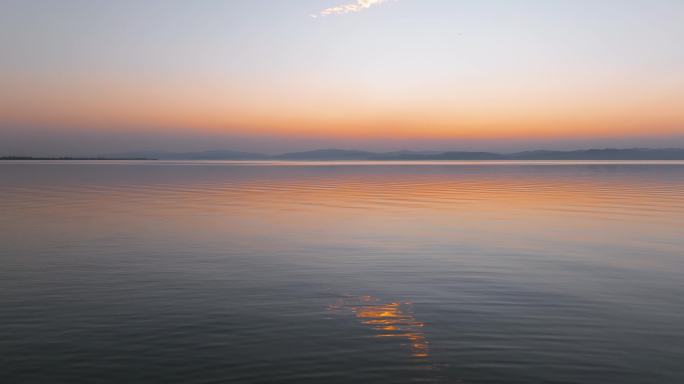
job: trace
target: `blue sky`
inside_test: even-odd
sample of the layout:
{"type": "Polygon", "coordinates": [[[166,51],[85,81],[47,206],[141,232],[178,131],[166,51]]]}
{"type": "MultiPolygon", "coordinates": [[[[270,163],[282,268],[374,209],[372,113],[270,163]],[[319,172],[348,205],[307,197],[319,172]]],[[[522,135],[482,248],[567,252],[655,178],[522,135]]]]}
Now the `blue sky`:
{"type": "Polygon", "coordinates": [[[161,147],[172,149],[199,149],[211,146],[273,151],[338,144],[366,149],[431,148],[436,147],[490,149],[599,145],[684,144],[684,47],[684,2],[672,0],[574,0],[483,0],[479,1],[415,0],[385,1],[365,8],[355,1],[317,0],[181,1],[69,1],[4,0],[0,6],[1,88],[0,93],[0,152],[64,153],[87,147],[93,151],[161,147]],[[347,5],[361,11],[338,14],[324,10],[347,5]]]}

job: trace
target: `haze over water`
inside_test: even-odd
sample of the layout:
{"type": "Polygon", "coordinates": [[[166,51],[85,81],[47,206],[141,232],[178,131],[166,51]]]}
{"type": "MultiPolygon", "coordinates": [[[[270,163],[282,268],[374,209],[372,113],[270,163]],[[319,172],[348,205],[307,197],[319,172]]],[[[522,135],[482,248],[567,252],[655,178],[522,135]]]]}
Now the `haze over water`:
{"type": "Polygon", "coordinates": [[[0,381],[8,383],[264,383],[269,382],[314,383],[675,383],[684,382],[684,163],[386,163],[74,162],[8,162],[0,164],[0,345],[4,360],[0,381]]]}

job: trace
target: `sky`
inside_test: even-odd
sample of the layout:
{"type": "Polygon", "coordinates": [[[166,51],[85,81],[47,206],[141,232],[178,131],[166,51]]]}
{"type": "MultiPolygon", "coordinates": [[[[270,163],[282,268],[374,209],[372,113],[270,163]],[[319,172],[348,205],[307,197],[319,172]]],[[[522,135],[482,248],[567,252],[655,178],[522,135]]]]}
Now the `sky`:
{"type": "Polygon", "coordinates": [[[373,150],[481,150],[562,149],[596,147],[684,147],[684,0],[208,0],[204,1],[150,0],[1,0],[0,13],[0,155],[81,155],[145,149],[164,150],[230,149],[271,153],[333,147],[373,150]]]}

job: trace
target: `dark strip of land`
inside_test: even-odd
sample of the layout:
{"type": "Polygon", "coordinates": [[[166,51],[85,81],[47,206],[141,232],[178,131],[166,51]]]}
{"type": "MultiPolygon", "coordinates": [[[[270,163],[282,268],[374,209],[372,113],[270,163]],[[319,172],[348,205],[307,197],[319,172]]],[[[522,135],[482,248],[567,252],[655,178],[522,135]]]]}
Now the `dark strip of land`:
{"type": "Polygon", "coordinates": [[[63,160],[67,161],[71,160],[75,160],[104,161],[108,161],[131,160],[155,160],[157,159],[141,158],[115,158],[93,157],[41,157],[19,156],[5,156],[0,158],[0,160],[63,160]]]}
{"type": "Polygon", "coordinates": [[[626,149],[616,149],[606,148],[568,151],[548,150],[541,150],[510,153],[479,152],[469,151],[415,151],[375,152],[339,149],[327,149],[271,155],[228,150],[218,150],[195,152],[176,152],[144,151],[102,155],[108,158],[153,158],[163,160],[275,160],[298,161],[329,161],[352,160],[377,161],[463,160],[684,160],[684,149],[675,148],[663,149],[630,148],[626,149]]]}
{"type": "Polygon", "coordinates": [[[684,160],[684,149],[675,148],[657,149],[638,148],[624,149],[615,149],[607,148],[569,151],[542,150],[506,153],[463,151],[414,151],[374,152],[355,150],[333,149],[327,149],[271,155],[228,150],[219,150],[195,152],[178,152],[144,151],[102,155],[91,157],[47,157],[13,156],[0,157],[0,160],[152,160],[235,160],[308,161],[414,161],[457,160],[461,161],[476,160],[508,161],[523,160],[684,160]]]}

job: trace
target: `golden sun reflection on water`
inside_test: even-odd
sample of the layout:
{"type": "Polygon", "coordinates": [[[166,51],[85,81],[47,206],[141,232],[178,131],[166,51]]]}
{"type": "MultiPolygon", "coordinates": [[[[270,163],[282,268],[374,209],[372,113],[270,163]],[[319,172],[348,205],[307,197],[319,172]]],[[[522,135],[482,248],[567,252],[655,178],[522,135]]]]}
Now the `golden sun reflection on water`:
{"type": "Polygon", "coordinates": [[[370,327],[375,331],[374,338],[395,338],[403,341],[403,344],[410,346],[411,354],[414,358],[424,359],[429,357],[429,345],[423,331],[425,324],[413,317],[412,302],[396,302],[384,303],[376,297],[366,295],[358,297],[349,297],[341,299],[329,307],[330,311],[340,312],[351,311],[361,323],[370,327]]]}

